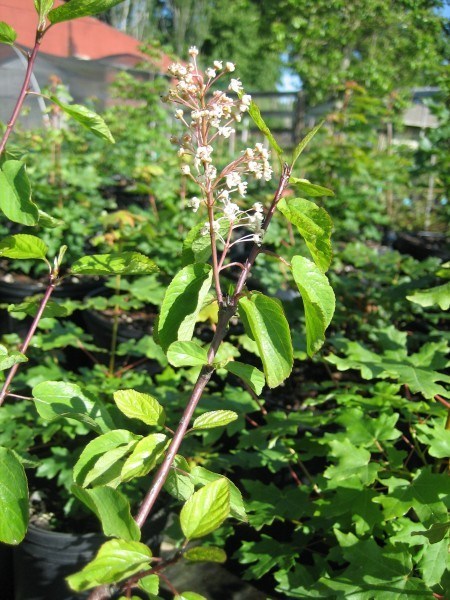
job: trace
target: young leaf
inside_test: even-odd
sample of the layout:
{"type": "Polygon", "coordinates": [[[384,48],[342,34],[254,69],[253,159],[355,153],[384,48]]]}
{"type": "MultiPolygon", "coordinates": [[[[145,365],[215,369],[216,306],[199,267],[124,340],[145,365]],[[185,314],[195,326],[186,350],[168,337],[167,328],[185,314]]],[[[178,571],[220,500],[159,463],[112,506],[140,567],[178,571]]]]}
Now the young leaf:
{"type": "Polygon", "coordinates": [[[262,118],[260,110],[258,106],[252,101],[251,101],[248,113],[258,128],[264,135],[267,139],[272,147],[279,156],[283,155],[283,151],[275,139],[269,128],[262,118]]]}
{"type": "Polygon", "coordinates": [[[139,440],[139,436],[134,435],[126,430],[113,430],[96,438],[87,444],[74,467],[73,474],[75,482],[82,487],[86,487],[90,484],[95,486],[108,484],[111,486],[117,486],[120,482],[120,477],[123,464],[121,460],[124,456],[133,450],[139,440]]]}
{"type": "Polygon", "coordinates": [[[120,411],[130,418],[135,418],[140,420],[149,425],[158,425],[163,426],[165,422],[165,412],[163,408],[153,396],[130,389],[128,390],[119,390],[114,393],[114,400],[120,411]]]}
{"type": "MultiPolygon", "coordinates": [[[[185,266],[194,262],[203,263],[207,262],[211,254],[211,245],[209,235],[200,235],[204,225],[203,223],[197,223],[188,233],[183,243],[182,250],[182,265],[185,266]]],[[[222,237],[226,239],[230,225],[228,221],[224,221],[220,223],[219,232],[222,237]]]]}
{"type": "Polygon", "coordinates": [[[219,410],[215,411],[210,411],[203,414],[195,419],[192,428],[196,430],[201,429],[208,429],[225,426],[234,421],[238,418],[238,414],[233,411],[227,410],[219,410]]]}
{"type": "Polygon", "coordinates": [[[187,539],[193,539],[202,537],[217,529],[230,514],[230,493],[228,480],[223,477],[214,482],[209,483],[193,494],[184,505],[180,514],[180,521],[182,530],[187,539]]]}
{"type": "MultiPolygon", "coordinates": [[[[81,105],[75,104],[66,104],[62,102],[55,96],[50,96],[50,100],[58,106],[68,115],[74,119],[84,127],[90,131],[95,135],[111,143],[116,143],[110,131],[103,118],[93,111],[81,105]]],[[[71,0],[67,5],[63,5],[61,8],[68,6],[74,2],[71,0]]]]}
{"type": "Polygon", "coordinates": [[[288,180],[291,184],[296,186],[302,192],[312,197],[331,196],[335,195],[333,191],[329,189],[322,186],[316,184],[312,184],[309,180],[305,179],[292,177],[288,180]]]}
{"type": "Polygon", "coordinates": [[[265,384],[264,374],[258,369],[250,365],[247,365],[238,361],[230,361],[225,365],[225,369],[241,379],[258,395],[260,395],[265,384]]]}
{"type": "Polygon", "coordinates": [[[164,488],[167,492],[178,500],[185,502],[194,492],[194,484],[190,476],[190,468],[185,458],[180,455],[176,455],[171,469],[165,483],[164,488]]]}
{"type": "Polygon", "coordinates": [[[0,447],[0,542],[15,545],[19,544],[23,539],[27,530],[29,509],[27,480],[23,466],[12,451],[6,448],[0,447]]]}
{"type": "Polygon", "coordinates": [[[82,17],[93,16],[106,11],[120,3],[124,0],[70,0],[70,1],[50,11],[48,15],[49,21],[53,24],[82,17]]]}
{"type": "Polygon", "coordinates": [[[292,156],[291,165],[293,167],[295,163],[305,148],[323,125],[325,121],[322,121],[312,129],[300,142],[296,147],[293,152],[292,156]]]}
{"type": "Polygon", "coordinates": [[[428,289],[417,291],[406,297],[410,301],[416,303],[424,307],[427,307],[437,305],[444,311],[448,310],[450,306],[450,282],[448,282],[443,285],[428,289]]]}
{"type": "Polygon", "coordinates": [[[199,546],[188,549],[185,553],[183,557],[192,562],[210,562],[223,563],[227,561],[227,556],[224,550],[220,548],[212,546],[199,546]]]}
{"type": "Polygon", "coordinates": [[[159,576],[155,574],[151,574],[140,579],[139,584],[139,588],[147,592],[150,596],[149,600],[153,600],[154,596],[158,594],[160,581],[159,576]]]}
{"type": "Polygon", "coordinates": [[[71,489],[74,495],[90,509],[97,516],[101,523],[103,533],[107,536],[121,538],[127,541],[139,541],[140,537],[140,530],[132,516],[129,503],[126,497],[118,491],[110,487],[102,486],[87,490],[75,485],[71,489]]]}
{"type": "Polygon", "coordinates": [[[17,37],[16,31],[10,26],[6,22],[0,21],[0,43],[8,45],[13,45],[17,37]]]}
{"type": "Polygon", "coordinates": [[[3,239],[0,243],[0,256],[17,259],[33,259],[33,258],[45,260],[48,249],[47,245],[37,237],[29,234],[16,234],[3,239]]]}
{"type": "Polygon", "coordinates": [[[296,198],[288,200],[282,199],[277,206],[286,219],[291,223],[297,227],[300,234],[303,238],[317,266],[325,273],[328,269],[332,259],[331,236],[333,228],[333,223],[327,212],[322,208],[307,200],[300,198],[296,198]]]}
{"type": "Polygon", "coordinates": [[[154,261],[138,252],[126,251],[127,252],[85,256],[74,262],[71,268],[71,272],[75,274],[88,275],[144,275],[156,272],[158,269],[154,261]]]}
{"type": "Polygon", "coordinates": [[[145,437],[137,443],[133,451],[123,465],[121,472],[121,481],[128,481],[136,477],[141,477],[147,474],[154,468],[165,449],[167,444],[167,436],[163,434],[152,434],[145,437]]]}
{"type": "Polygon", "coordinates": [[[206,349],[199,346],[194,342],[190,341],[184,342],[178,341],[172,343],[167,350],[167,357],[170,364],[175,367],[192,366],[203,366],[208,362],[206,349]]]}
{"type": "Polygon", "coordinates": [[[152,555],[150,549],[144,544],[134,541],[127,541],[120,539],[115,540],[111,540],[103,544],[95,558],[79,572],[66,578],[67,582],[72,589],[79,592],[101,585],[115,583],[127,578],[140,571],[148,568],[152,555]]]}
{"type": "Polygon", "coordinates": [[[157,341],[165,352],[173,341],[190,341],[199,312],[211,286],[212,280],[212,269],[209,265],[198,263],[186,266],[176,275],[168,287],[163,301],[157,327],[157,341]]]}
{"type": "MultiPolygon", "coordinates": [[[[233,482],[227,479],[230,492],[230,512],[231,516],[243,522],[247,522],[247,517],[241,492],[233,482]]],[[[203,467],[197,466],[191,470],[191,479],[195,485],[205,485],[209,483],[217,481],[224,478],[223,476],[208,470],[203,467]]]]}
{"type": "Polygon", "coordinates": [[[35,7],[39,17],[39,25],[45,25],[46,18],[49,12],[52,8],[55,0],[34,0],[35,7]]]}
{"type": "Polygon", "coordinates": [[[31,200],[31,188],[24,163],[18,160],[7,160],[2,165],[0,169],[0,210],[12,221],[28,226],[32,226],[37,224],[39,217],[39,212],[37,207],[31,200]]]}
{"type": "Polygon", "coordinates": [[[14,364],[19,363],[25,362],[28,360],[27,357],[18,351],[14,350],[9,350],[4,346],[0,344],[0,371],[10,369],[14,364]]]}
{"type": "Polygon", "coordinates": [[[305,311],[307,342],[307,351],[310,357],[320,349],[324,342],[325,331],[331,321],[335,307],[335,296],[326,276],[322,272],[314,263],[303,257],[296,256],[291,260],[293,277],[302,296],[305,311]]]}
{"type": "Polygon", "coordinates": [[[239,300],[239,308],[245,315],[244,325],[248,334],[255,339],[263,365],[267,383],[269,387],[274,388],[281,384],[289,375],[292,369],[293,361],[293,350],[289,326],[281,306],[277,301],[256,292],[249,298],[244,297],[239,300]]]}

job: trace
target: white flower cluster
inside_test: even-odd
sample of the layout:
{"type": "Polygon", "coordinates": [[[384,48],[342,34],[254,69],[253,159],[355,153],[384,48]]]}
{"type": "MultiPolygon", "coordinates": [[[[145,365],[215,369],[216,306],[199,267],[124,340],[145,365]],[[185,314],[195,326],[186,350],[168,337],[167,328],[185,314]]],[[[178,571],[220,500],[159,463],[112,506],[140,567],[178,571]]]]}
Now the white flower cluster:
{"type": "MultiPolygon", "coordinates": [[[[232,230],[243,227],[252,231],[252,235],[245,235],[234,242],[251,241],[261,244],[264,231],[262,227],[264,216],[262,204],[257,202],[250,210],[242,210],[237,203],[236,197],[246,197],[248,184],[246,178],[251,177],[257,180],[270,180],[272,176],[272,169],[269,162],[269,151],[259,142],[252,148],[248,148],[235,160],[221,168],[214,164],[214,142],[218,137],[229,138],[235,131],[232,124],[241,121],[243,114],[248,111],[251,105],[251,96],[244,93],[241,81],[232,77],[227,90],[236,96],[232,97],[225,92],[212,89],[217,80],[235,70],[235,64],[216,60],[203,72],[198,69],[197,63],[198,49],[192,46],[189,51],[191,59],[187,65],[176,63],[169,68],[170,74],[177,80],[174,88],[170,90],[167,100],[180,106],[175,112],[175,118],[179,120],[189,132],[176,141],[179,145],[178,154],[182,160],[181,172],[195,181],[200,187],[202,197],[191,197],[186,204],[196,212],[203,203],[214,213],[213,230],[219,239],[223,239],[221,232],[228,230],[225,234],[230,241],[232,230]]],[[[204,236],[210,233],[210,226],[208,222],[203,229],[204,236]]]]}

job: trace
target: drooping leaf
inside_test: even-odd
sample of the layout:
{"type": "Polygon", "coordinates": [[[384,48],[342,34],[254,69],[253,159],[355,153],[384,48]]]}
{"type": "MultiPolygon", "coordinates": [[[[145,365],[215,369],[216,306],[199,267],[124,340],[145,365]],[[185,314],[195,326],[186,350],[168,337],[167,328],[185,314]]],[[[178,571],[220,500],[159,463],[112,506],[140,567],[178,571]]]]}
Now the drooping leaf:
{"type": "Polygon", "coordinates": [[[25,362],[29,359],[27,357],[18,351],[14,350],[10,350],[4,346],[0,344],[0,371],[10,369],[14,364],[19,363],[25,362]]]}
{"type": "Polygon", "coordinates": [[[128,481],[136,477],[141,477],[147,474],[154,468],[165,449],[167,444],[167,436],[163,434],[150,434],[137,443],[132,452],[123,465],[121,472],[121,481],[128,481]]]}
{"type": "MultiPolygon", "coordinates": [[[[241,492],[233,482],[227,479],[230,492],[230,506],[231,516],[243,522],[247,522],[247,517],[241,492]]],[[[191,478],[195,485],[205,485],[209,483],[217,481],[224,478],[223,476],[208,470],[204,467],[196,466],[191,471],[191,478]]]]}
{"type": "Polygon", "coordinates": [[[308,180],[299,178],[291,177],[289,181],[292,185],[296,186],[300,191],[312,197],[330,196],[334,196],[334,192],[331,190],[322,186],[312,183],[308,180]]]}
{"type": "Polygon", "coordinates": [[[185,458],[180,455],[176,455],[168,476],[165,483],[164,488],[167,492],[178,500],[185,501],[193,494],[195,489],[193,481],[190,475],[190,468],[188,463],[185,458]]]}
{"type": "Polygon", "coordinates": [[[36,236],[25,234],[17,234],[4,238],[0,243],[0,256],[16,259],[45,259],[48,248],[46,244],[36,236]]]}
{"type": "Polygon", "coordinates": [[[170,345],[167,351],[167,357],[170,364],[175,367],[194,366],[202,366],[208,363],[207,353],[206,349],[200,346],[196,343],[192,341],[180,342],[182,341],[176,341],[170,345]]]}
{"type": "Polygon", "coordinates": [[[1,165],[0,172],[0,210],[12,221],[28,226],[32,226],[37,224],[39,217],[38,207],[31,201],[31,186],[26,171],[25,163],[18,160],[7,160],[1,165]]]}
{"type": "Polygon", "coordinates": [[[120,3],[124,0],[70,0],[69,2],[55,8],[49,12],[48,17],[49,21],[53,24],[78,18],[83,17],[96,15],[106,11],[120,3]]]}
{"type": "Polygon", "coordinates": [[[79,572],[68,577],[66,579],[71,589],[81,592],[103,584],[110,584],[115,583],[127,578],[140,571],[148,568],[152,554],[149,548],[144,544],[134,541],[128,541],[120,539],[114,539],[103,544],[95,558],[79,572]]]}
{"type": "Polygon", "coordinates": [[[335,296],[326,276],[314,263],[301,256],[294,256],[291,262],[293,276],[302,297],[304,305],[306,322],[307,346],[307,352],[311,356],[320,349],[324,342],[326,329],[330,324],[335,308],[335,296]]]}
{"type": "Polygon", "coordinates": [[[241,379],[258,395],[260,395],[265,384],[264,374],[258,368],[236,361],[230,361],[225,365],[225,369],[241,379]]]}
{"type": "Polygon", "coordinates": [[[46,381],[38,384],[33,388],[32,393],[35,400],[35,405],[38,412],[41,417],[46,420],[51,421],[58,418],[68,418],[77,420],[83,422],[97,433],[107,432],[114,426],[113,422],[106,409],[99,403],[95,403],[84,395],[79,386],[68,382],[54,381],[46,381]]]}
{"type": "Polygon", "coordinates": [[[157,341],[166,352],[172,341],[190,341],[198,314],[209,290],[212,282],[212,268],[205,264],[197,263],[185,266],[174,278],[168,287],[162,304],[157,327],[157,341]]]}
{"type": "Polygon", "coordinates": [[[424,307],[427,307],[437,305],[443,310],[448,310],[450,306],[450,282],[448,282],[443,285],[428,289],[415,292],[411,295],[407,296],[407,299],[424,307]]]}
{"type": "MultiPolygon", "coordinates": [[[[66,114],[74,119],[84,127],[90,131],[95,135],[111,143],[116,143],[110,131],[103,118],[98,114],[82,105],[74,104],[66,104],[62,102],[55,96],[50,96],[50,100],[62,109],[66,114]]],[[[61,7],[68,6],[74,1],[72,0],[68,4],[61,7]]]]}
{"type": "Polygon", "coordinates": [[[16,31],[4,21],[0,21],[0,43],[8,45],[13,45],[17,37],[16,31]]]}
{"type": "Polygon", "coordinates": [[[121,473],[124,457],[128,454],[136,447],[139,437],[126,430],[114,430],[101,435],[87,444],[74,467],[73,472],[74,479],[77,484],[83,487],[90,485],[109,485],[115,487],[121,482],[121,473]]]}
{"type": "Polygon", "coordinates": [[[249,298],[244,297],[239,300],[239,308],[245,315],[244,325],[247,333],[255,339],[263,365],[267,383],[269,387],[274,388],[281,384],[289,375],[292,369],[293,361],[293,350],[289,326],[281,306],[278,302],[260,293],[255,293],[249,298]]]}
{"type": "Polygon", "coordinates": [[[164,409],[155,398],[147,394],[130,389],[126,390],[119,390],[114,393],[114,400],[120,411],[130,418],[135,418],[149,425],[157,425],[164,426],[166,416],[164,409]]]}
{"type": "Polygon", "coordinates": [[[306,147],[322,126],[324,123],[324,121],[321,121],[311,130],[307,133],[305,137],[300,141],[293,151],[291,163],[292,168],[299,157],[306,147]]]}
{"type": "Polygon", "coordinates": [[[195,419],[192,428],[196,430],[201,429],[209,429],[217,427],[223,427],[236,420],[239,416],[234,411],[226,410],[219,410],[215,411],[210,411],[203,414],[195,419]]]}
{"type": "Polygon", "coordinates": [[[28,492],[27,480],[23,466],[13,452],[6,448],[0,447],[0,542],[15,545],[19,544],[23,539],[27,530],[29,509],[28,492]]]}
{"type": "Polygon", "coordinates": [[[307,200],[300,198],[296,198],[287,200],[283,199],[279,202],[278,207],[280,211],[287,219],[291,223],[296,226],[300,234],[304,239],[314,261],[321,271],[326,272],[331,264],[332,256],[331,237],[333,226],[331,219],[326,211],[322,208],[307,200]]]}
{"type": "Polygon", "coordinates": [[[55,218],[44,211],[38,209],[39,225],[43,227],[53,228],[60,227],[64,225],[64,221],[60,219],[55,218]]]}
{"type": "MultiPolygon", "coordinates": [[[[40,300],[30,300],[19,304],[9,305],[8,308],[8,312],[13,313],[24,313],[27,315],[34,317],[39,309],[40,304],[40,300]]],[[[67,308],[53,300],[49,300],[46,305],[42,317],[45,318],[55,318],[68,316],[67,308]]]]}
{"type": "Polygon", "coordinates": [[[84,489],[74,484],[72,490],[73,494],[91,510],[95,513],[101,523],[103,533],[107,536],[121,538],[127,541],[139,541],[140,537],[140,529],[131,514],[130,506],[126,497],[120,492],[110,487],[104,486],[100,486],[93,489],[84,489]]]}
{"type": "Polygon", "coordinates": [[[159,270],[154,261],[138,252],[128,251],[120,253],[115,253],[99,255],[92,255],[83,257],[74,262],[71,268],[72,273],[83,275],[143,275],[155,272],[159,270]]]}
{"type": "Polygon", "coordinates": [[[216,547],[212,546],[197,546],[187,550],[184,554],[184,558],[192,562],[211,562],[222,563],[226,562],[227,558],[225,551],[221,548],[216,547]]]}
{"type": "Polygon", "coordinates": [[[217,529],[230,514],[230,493],[228,479],[221,478],[216,481],[207,484],[191,496],[184,505],[180,514],[180,519],[181,527],[186,538],[190,539],[194,539],[202,537],[217,529]]]}
{"type": "Polygon", "coordinates": [[[268,140],[270,144],[277,154],[279,156],[283,155],[283,151],[275,139],[269,128],[263,119],[259,108],[252,100],[248,112],[255,124],[268,140]]]}

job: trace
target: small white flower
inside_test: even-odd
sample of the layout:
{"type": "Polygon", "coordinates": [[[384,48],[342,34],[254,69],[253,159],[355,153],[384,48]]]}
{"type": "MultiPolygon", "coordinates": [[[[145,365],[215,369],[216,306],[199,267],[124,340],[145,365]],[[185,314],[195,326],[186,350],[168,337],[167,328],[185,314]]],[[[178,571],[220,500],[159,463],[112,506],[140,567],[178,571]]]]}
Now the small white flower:
{"type": "Polygon", "coordinates": [[[257,244],[259,246],[261,246],[263,239],[264,232],[260,231],[262,232],[256,233],[253,236],[253,242],[257,244]]]}
{"type": "Polygon", "coordinates": [[[216,75],[216,71],[212,68],[207,68],[205,71],[206,76],[209,78],[214,78],[216,75]]]}
{"type": "Polygon", "coordinates": [[[177,119],[181,119],[183,118],[184,112],[182,109],[177,109],[175,112],[175,118],[177,119]]]}
{"type": "Polygon", "coordinates": [[[225,138],[229,138],[235,131],[233,128],[225,126],[223,127],[221,127],[219,125],[218,130],[219,135],[221,135],[225,138]]]}
{"type": "Polygon", "coordinates": [[[244,197],[246,195],[248,183],[244,181],[240,182],[237,187],[239,194],[244,197]]]}
{"type": "Polygon", "coordinates": [[[240,79],[231,79],[228,89],[236,93],[238,93],[242,91],[243,87],[242,88],[242,83],[238,80],[240,79]]]}
{"type": "Polygon", "coordinates": [[[224,208],[224,214],[229,221],[234,221],[239,211],[239,207],[237,204],[233,203],[228,203],[224,208]]]}
{"type": "Polygon", "coordinates": [[[230,193],[228,190],[224,189],[219,194],[217,198],[220,201],[226,204],[229,200],[230,193]]]}
{"type": "Polygon", "coordinates": [[[213,63],[214,68],[218,70],[222,69],[223,67],[223,61],[221,61],[215,60],[213,63]]]}
{"type": "Polygon", "coordinates": [[[181,173],[184,175],[189,175],[190,173],[190,169],[189,165],[182,165],[181,168],[181,173]]]}
{"type": "Polygon", "coordinates": [[[198,48],[195,46],[191,46],[189,49],[189,55],[193,57],[196,57],[199,53],[198,48]]]}
{"type": "Polygon", "coordinates": [[[195,197],[190,198],[187,203],[189,207],[193,208],[193,212],[197,212],[198,209],[200,205],[201,201],[199,198],[194,196],[195,197]]]}
{"type": "Polygon", "coordinates": [[[257,202],[253,204],[253,209],[254,209],[256,213],[262,213],[263,211],[263,205],[261,202],[257,202]]]}
{"type": "Polygon", "coordinates": [[[227,62],[226,65],[226,70],[229,72],[233,72],[235,70],[235,66],[234,63],[230,62],[227,62]]]}
{"type": "Polygon", "coordinates": [[[241,183],[241,178],[240,174],[236,171],[233,171],[227,175],[226,178],[226,183],[228,188],[231,189],[231,188],[235,187],[241,183]]]}
{"type": "Polygon", "coordinates": [[[247,94],[244,94],[240,100],[242,104],[246,106],[250,106],[252,98],[251,99],[251,95],[247,94]]]}

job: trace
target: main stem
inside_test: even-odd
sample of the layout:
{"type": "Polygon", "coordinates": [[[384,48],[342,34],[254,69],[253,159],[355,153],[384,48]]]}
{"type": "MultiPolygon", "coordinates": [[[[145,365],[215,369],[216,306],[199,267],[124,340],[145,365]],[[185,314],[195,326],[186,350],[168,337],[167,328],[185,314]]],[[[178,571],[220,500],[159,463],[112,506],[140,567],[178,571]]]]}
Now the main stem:
{"type": "Polygon", "coordinates": [[[37,54],[38,54],[43,35],[43,31],[37,31],[36,35],[35,44],[32,51],[28,56],[28,64],[23,84],[14,109],[0,144],[0,154],[2,154],[5,148],[10,135],[15,125],[28,91],[29,86],[37,54]]]}
{"type": "MultiPolygon", "coordinates": [[[[32,338],[34,334],[48,302],[55,288],[55,282],[52,276],[52,278],[41,301],[40,305],[28,332],[25,339],[20,347],[20,353],[25,354],[30,344],[32,338]]],[[[16,363],[9,371],[0,393],[0,406],[2,405],[8,392],[10,386],[19,368],[20,363],[16,363]]]]}

